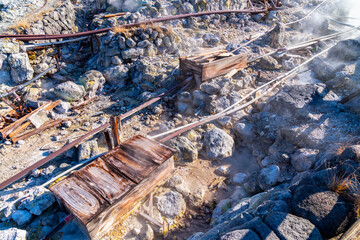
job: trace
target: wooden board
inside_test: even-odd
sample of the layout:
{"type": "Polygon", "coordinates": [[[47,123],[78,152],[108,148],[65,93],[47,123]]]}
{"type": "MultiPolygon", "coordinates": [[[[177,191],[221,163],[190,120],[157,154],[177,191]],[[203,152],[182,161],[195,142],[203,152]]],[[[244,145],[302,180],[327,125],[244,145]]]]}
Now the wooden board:
{"type": "Polygon", "coordinates": [[[136,136],[120,145],[85,167],[71,174],[66,178],[52,185],[50,189],[75,217],[80,226],[92,239],[98,239],[115,225],[124,219],[139,202],[143,198],[156,186],[162,183],[174,168],[174,162],[173,158],[174,150],[154,141],[141,136],[136,136]]]}

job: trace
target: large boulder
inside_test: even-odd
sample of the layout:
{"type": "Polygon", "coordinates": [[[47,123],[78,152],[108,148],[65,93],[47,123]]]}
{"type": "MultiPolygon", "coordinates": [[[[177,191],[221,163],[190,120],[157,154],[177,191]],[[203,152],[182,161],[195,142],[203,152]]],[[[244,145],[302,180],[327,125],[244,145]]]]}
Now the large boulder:
{"type": "Polygon", "coordinates": [[[218,128],[214,128],[206,133],[205,136],[204,141],[207,154],[208,157],[212,159],[220,159],[232,155],[232,153],[234,145],[234,141],[232,137],[228,134],[222,130],[218,128]]]}
{"type": "Polygon", "coordinates": [[[169,145],[170,146],[175,149],[177,150],[176,158],[181,161],[186,162],[192,162],[198,159],[198,151],[196,147],[188,138],[181,136],[170,140],[169,145]]]}
{"type": "Polygon", "coordinates": [[[348,39],[337,43],[336,45],[329,50],[328,54],[328,58],[333,59],[339,61],[353,61],[357,59],[360,55],[360,42],[356,40],[352,39],[348,39]]]}
{"type": "Polygon", "coordinates": [[[90,70],[81,75],[79,79],[79,83],[84,86],[86,92],[88,92],[89,97],[94,97],[98,91],[101,91],[106,80],[101,72],[94,70],[90,70]]]}
{"type": "Polygon", "coordinates": [[[175,191],[170,191],[160,196],[156,196],[155,200],[157,208],[165,217],[173,219],[177,217],[182,215],[185,212],[186,208],[186,204],[184,199],[182,195],[179,193],[175,191]]]}
{"type": "Polygon", "coordinates": [[[295,170],[299,172],[307,171],[307,170],[311,169],[316,162],[318,158],[318,156],[319,150],[315,149],[311,149],[301,148],[303,149],[298,149],[292,157],[291,159],[291,163],[295,170]]]}
{"type": "Polygon", "coordinates": [[[125,86],[126,81],[129,79],[129,68],[124,65],[119,65],[117,66],[113,66],[108,68],[104,70],[104,76],[107,82],[114,85],[121,87],[125,86]]]}
{"type": "Polygon", "coordinates": [[[307,220],[288,213],[272,212],[266,217],[265,222],[276,234],[281,240],[287,240],[291,239],[302,240],[322,240],[322,237],[319,231],[311,222],[307,220]]]}
{"type": "Polygon", "coordinates": [[[260,240],[260,239],[257,234],[253,231],[248,229],[243,229],[245,230],[237,230],[227,233],[220,238],[220,240],[260,240]]]}
{"type": "Polygon", "coordinates": [[[19,84],[32,79],[34,74],[34,71],[30,64],[28,56],[26,53],[13,53],[15,54],[10,54],[8,58],[8,62],[11,69],[11,74],[13,81],[19,84]]]}
{"type": "Polygon", "coordinates": [[[15,228],[2,228],[4,229],[0,229],[0,239],[5,240],[26,240],[28,235],[27,231],[15,228]]]}
{"type": "Polygon", "coordinates": [[[325,81],[331,80],[332,79],[336,77],[336,73],[342,69],[343,65],[337,66],[333,64],[328,63],[325,61],[321,59],[318,58],[314,60],[312,67],[313,72],[315,77],[320,80],[325,81]]]}
{"type": "Polygon", "coordinates": [[[58,96],[65,100],[70,101],[76,101],[82,99],[85,95],[85,90],[83,86],[75,83],[71,81],[67,81],[58,85],[54,90],[54,93],[58,96]]]}
{"type": "Polygon", "coordinates": [[[351,204],[346,202],[340,195],[323,187],[319,187],[311,185],[302,185],[296,189],[296,191],[291,200],[291,207],[294,214],[307,219],[315,225],[320,231],[322,235],[328,238],[332,238],[345,231],[351,219],[351,214],[352,208],[351,204]]]}

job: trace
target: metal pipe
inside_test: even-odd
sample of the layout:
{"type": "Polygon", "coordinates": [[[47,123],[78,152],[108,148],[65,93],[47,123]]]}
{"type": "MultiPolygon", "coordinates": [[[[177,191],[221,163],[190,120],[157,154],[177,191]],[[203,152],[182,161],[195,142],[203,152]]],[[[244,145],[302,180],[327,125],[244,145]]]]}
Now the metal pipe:
{"type": "MultiPolygon", "coordinates": [[[[191,17],[198,17],[206,15],[217,14],[241,13],[246,13],[255,14],[267,12],[270,10],[280,10],[283,8],[278,8],[274,9],[254,9],[232,10],[208,11],[195,13],[185,14],[170,16],[148,20],[136,23],[126,24],[117,27],[129,28],[156,23],[163,22],[191,17]]],[[[37,40],[56,39],[63,38],[78,37],[85,36],[102,33],[107,32],[114,28],[104,28],[100,29],[70,34],[53,34],[48,35],[44,34],[40,35],[28,35],[24,34],[4,35],[0,35],[0,38],[14,38],[18,40],[26,41],[37,40]]]]}

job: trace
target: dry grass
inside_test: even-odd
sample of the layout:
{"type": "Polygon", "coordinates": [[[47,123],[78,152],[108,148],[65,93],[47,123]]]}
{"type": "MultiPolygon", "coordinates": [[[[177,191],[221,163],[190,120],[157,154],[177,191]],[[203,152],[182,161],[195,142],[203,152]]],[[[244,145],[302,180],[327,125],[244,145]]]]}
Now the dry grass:
{"type": "Polygon", "coordinates": [[[122,26],[118,27],[115,27],[111,30],[116,33],[122,34],[127,38],[129,38],[133,32],[133,30],[129,28],[121,27],[122,26]]]}
{"type": "Polygon", "coordinates": [[[346,148],[346,145],[340,145],[336,150],[336,155],[339,156],[343,153],[346,148]]]}
{"type": "Polygon", "coordinates": [[[18,33],[22,33],[24,29],[25,30],[31,29],[30,28],[30,24],[35,22],[43,20],[44,15],[49,13],[54,10],[53,8],[49,8],[40,11],[33,14],[29,14],[25,17],[22,18],[17,21],[11,26],[9,28],[14,30],[18,33]]]}

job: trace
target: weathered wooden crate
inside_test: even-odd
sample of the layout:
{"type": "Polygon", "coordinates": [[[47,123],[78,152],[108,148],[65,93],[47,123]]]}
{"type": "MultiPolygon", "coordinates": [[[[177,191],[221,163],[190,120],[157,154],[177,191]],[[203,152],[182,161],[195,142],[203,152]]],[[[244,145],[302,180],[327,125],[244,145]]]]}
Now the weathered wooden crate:
{"type": "Polygon", "coordinates": [[[91,239],[98,239],[127,217],[137,204],[158,185],[162,183],[174,169],[174,162],[173,158],[174,150],[154,141],[141,136],[136,136],[120,145],[85,167],[71,174],[67,177],[51,186],[50,189],[60,201],[75,217],[83,230],[88,234],[91,239]]]}
{"type": "Polygon", "coordinates": [[[234,55],[229,53],[225,50],[210,50],[212,51],[207,51],[197,54],[190,56],[184,57],[180,57],[180,69],[181,73],[185,74],[189,72],[193,74],[197,78],[201,81],[205,81],[228,73],[235,69],[240,69],[246,67],[247,63],[247,54],[234,55]]]}

